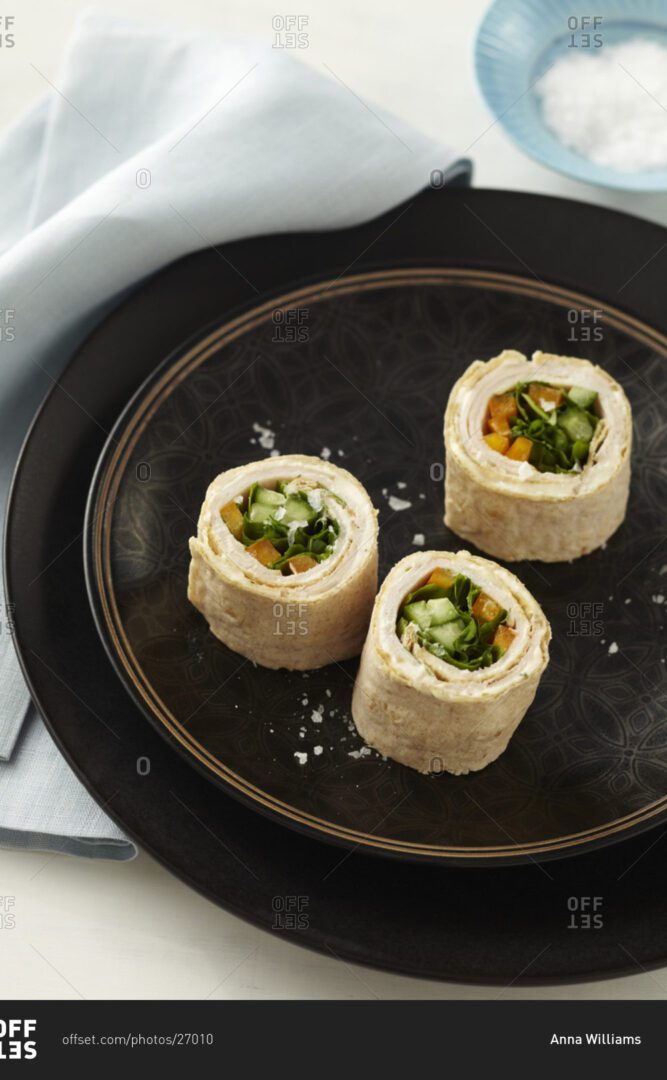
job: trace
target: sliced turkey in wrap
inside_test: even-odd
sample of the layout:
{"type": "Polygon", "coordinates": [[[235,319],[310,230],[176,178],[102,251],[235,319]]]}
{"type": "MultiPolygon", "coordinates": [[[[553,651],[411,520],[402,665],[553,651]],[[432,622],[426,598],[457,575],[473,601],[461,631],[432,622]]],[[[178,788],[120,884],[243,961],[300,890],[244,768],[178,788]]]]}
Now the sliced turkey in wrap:
{"type": "Polygon", "coordinates": [[[538,603],[514,574],[490,561],[462,551],[456,553],[429,551],[408,555],[391,570],[377,596],[353,694],[352,713],[357,729],[366,742],[384,755],[424,773],[445,771],[457,775],[483,768],[501,754],[533,700],[547,662],[551,628],[538,603]],[[406,597],[422,586],[436,569],[448,571],[452,577],[462,573],[507,612],[507,624],[514,632],[512,643],[494,664],[474,670],[462,670],[436,656],[419,643],[416,626],[410,623],[399,639],[396,622],[406,597]]]}
{"type": "Polygon", "coordinates": [[[599,367],[585,360],[536,352],[531,361],[518,351],[506,350],[489,362],[474,361],[454,386],[447,405],[444,429],[446,461],[445,492],[445,523],[449,528],[488,554],[506,561],[531,560],[554,562],[576,559],[603,545],[624,520],[629,490],[632,423],[630,405],[621,386],[599,367]],[[575,386],[598,392],[596,407],[599,418],[586,463],[579,471],[568,473],[541,472],[527,461],[512,460],[488,446],[483,437],[487,407],[492,396],[513,390],[517,383],[533,381],[567,388],[575,386]]]}
{"type": "Polygon", "coordinates": [[[377,514],[365,489],[349,472],[319,458],[285,454],[222,472],[208,488],[198,522],[197,537],[190,540],[191,562],[187,597],[206,619],[213,634],[233,650],[264,667],[308,670],[358,655],[363,645],[377,587],[377,514]],[[224,506],[245,496],[255,482],[271,489],[279,482],[289,482],[290,491],[305,492],[311,502],[338,522],[338,533],[332,553],[308,571],[284,576],[280,571],[261,564],[231,532],[219,513],[224,506]]]}

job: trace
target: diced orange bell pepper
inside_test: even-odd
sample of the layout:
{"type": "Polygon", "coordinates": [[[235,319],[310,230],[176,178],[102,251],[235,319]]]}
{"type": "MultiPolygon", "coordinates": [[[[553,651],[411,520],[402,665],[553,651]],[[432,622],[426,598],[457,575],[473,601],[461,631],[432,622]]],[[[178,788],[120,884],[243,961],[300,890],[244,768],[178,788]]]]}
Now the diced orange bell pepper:
{"type": "Polygon", "coordinates": [[[293,573],[300,573],[308,571],[317,565],[317,561],[311,556],[307,554],[300,554],[295,556],[288,561],[289,570],[293,573]]]}
{"type": "Polygon", "coordinates": [[[504,624],[500,624],[496,629],[492,644],[500,648],[503,653],[507,651],[514,639],[516,631],[504,624]]]}
{"type": "Polygon", "coordinates": [[[490,621],[496,618],[502,609],[496,602],[483,591],[480,591],[472,607],[472,615],[478,622],[483,623],[490,621]]]}
{"type": "Polygon", "coordinates": [[[513,442],[507,451],[505,456],[513,460],[522,461],[529,461],[533,446],[533,441],[523,436],[518,436],[513,442]]]}
{"type": "Polygon", "coordinates": [[[449,572],[441,568],[436,568],[431,574],[426,583],[428,585],[435,585],[444,589],[448,589],[453,584],[454,578],[449,572]]]}
{"type": "Polygon", "coordinates": [[[248,553],[252,555],[263,565],[268,567],[274,562],[280,559],[280,554],[268,538],[263,538],[250,545],[247,549],[248,553]]]}
{"type": "Polygon", "coordinates": [[[484,436],[484,439],[491,449],[495,450],[501,454],[505,454],[510,444],[510,440],[508,436],[503,434],[492,432],[484,436]]]}
{"type": "Polygon", "coordinates": [[[238,540],[240,539],[243,531],[244,525],[243,515],[237,503],[231,501],[221,507],[220,512],[221,518],[227,526],[234,537],[238,540]]]}
{"type": "Polygon", "coordinates": [[[563,391],[556,387],[548,386],[535,383],[531,383],[528,388],[528,394],[544,411],[548,412],[559,406],[563,400],[563,391]]]}
{"type": "Polygon", "coordinates": [[[487,425],[490,433],[498,434],[505,437],[509,437],[511,433],[511,429],[507,418],[503,416],[497,416],[488,418],[487,425]]]}
{"type": "Polygon", "coordinates": [[[489,401],[488,409],[490,418],[504,417],[507,420],[517,415],[517,404],[513,393],[494,394],[489,401]]]}

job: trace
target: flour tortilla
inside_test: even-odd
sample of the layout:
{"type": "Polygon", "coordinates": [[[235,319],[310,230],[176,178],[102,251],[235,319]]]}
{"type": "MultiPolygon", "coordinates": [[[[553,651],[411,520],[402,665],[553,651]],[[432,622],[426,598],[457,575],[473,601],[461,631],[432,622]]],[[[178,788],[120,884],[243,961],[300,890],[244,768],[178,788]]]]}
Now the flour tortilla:
{"type": "Polygon", "coordinates": [[[444,430],[446,459],[445,494],[445,522],[454,532],[488,554],[505,561],[536,560],[551,562],[573,560],[602,546],[624,521],[629,490],[632,425],[630,405],[621,386],[600,368],[585,360],[536,352],[531,361],[519,352],[507,350],[488,362],[475,361],[455,384],[447,405],[444,430]],[[533,379],[567,387],[577,385],[597,391],[602,417],[592,441],[588,460],[581,472],[573,474],[541,473],[526,462],[512,461],[490,448],[483,439],[483,424],[490,397],[533,379]]]}
{"type": "Polygon", "coordinates": [[[502,753],[534,698],[541,675],[548,662],[549,624],[536,600],[512,572],[466,551],[451,552],[425,551],[407,556],[391,570],[377,597],[353,693],[352,716],[364,741],[386,756],[424,773],[445,771],[457,775],[481,769],[502,753]],[[454,574],[463,573],[508,611],[507,624],[516,630],[515,639],[502,657],[489,667],[467,672],[437,658],[408,635],[409,650],[395,632],[398,613],[406,596],[417,589],[437,567],[454,574]]]}
{"type": "Polygon", "coordinates": [[[190,540],[191,561],[187,596],[206,619],[213,634],[233,650],[264,667],[308,670],[358,655],[363,645],[377,588],[377,514],[363,486],[349,472],[319,458],[297,455],[273,457],[223,472],[209,485],[199,518],[196,538],[190,540]],[[246,493],[255,481],[272,488],[278,480],[293,483],[294,489],[319,493],[315,496],[338,522],[340,530],[332,555],[311,570],[288,576],[262,566],[231,533],[220,517],[220,507],[246,493]]]}

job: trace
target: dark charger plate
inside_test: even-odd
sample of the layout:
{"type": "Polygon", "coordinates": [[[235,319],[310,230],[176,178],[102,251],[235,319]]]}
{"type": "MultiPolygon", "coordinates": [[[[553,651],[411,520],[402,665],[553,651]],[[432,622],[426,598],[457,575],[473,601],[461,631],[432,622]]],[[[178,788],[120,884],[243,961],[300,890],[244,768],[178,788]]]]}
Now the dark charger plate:
{"type": "MultiPolygon", "coordinates": [[[[35,421],[19,463],[8,517],[6,570],[21,660],[36,700],[59,745],[95,797],[125,829],[172,870],[218,903],[266,928],[286,925],[275,913],[293,896],[305,898],[308,926],[280,931],[300,942],[346,958],[433,977],[523,981],[603,975],[664,962],[667,925],[661,833],[547,865],[525,852],[525,866],[491,867],[484,871],[369,858],[348,838],[326,834],[349,848],[344,852],[280,827],[209,784],[146,723],[116,678],[95,632],[82,579],[83,512],[90,479],[105,436],[129,396],[179,340],[197,341],[223,310],[246,312],[263,298],[346,277],[399,271],[406,283],[347,293],[341,328],[329,321],[341,298],[335,288],[317,313],[314,301],[305,352],[284,342],[270,345],[298,366],[326,328],[346,339],[315,372],[320,390],[308,401],[295,392],[285,413],[281,378],[241,385],[235,424],[212,428],[207,467],[184,454],[179,471],[161,477],[154,457],[149,460],[151,479],[134,492],[138,528],[146,530],[146,507],[173,482],[186,505],[160,521],[156,537],[169,536],[174,561],[152,599],[158,601],[184,564],[182,550],[205,483],[220,465],[261,455],[250,441],[253,423],[272,420],[281,450],[345,449],[342,462],[360,475],[383,510],[383,569],[409,548],[413,532],[424,531],[427,543],[448,543],[440,525],[441,484],[429,479],[428,465],[442,460],[434,420],[456,371],[474,355],[489,355],[506,345],[589,354],[594,347],[568,342],[571,313],[598,307],[603,334],[594,351],[624,384],[634,406],[637,437],[631,509],[624,527],[603,552],[566,567],[520,566],[519,570],[556,625],[553,659],[542,693],[491,782],[480,777],[425,780],[412,789],[412,773],[384,765],[397,815],[401,797],[418,812],[382,821],[385,797],[373,758],[323,758],[322,773],[295,770],[294,677],[273,675],[270,683],[231,679],[232,692],[254,709],[256,719],[237,744],[277,758],[269,781],[305,787],[316,801],[339,771],[339,812],[367,814],[371,839],[394,834],[401,849],[437,826],[443,805],[449,805],[447,842],[486,836],[490,848],[534,840],[528,818],[547,822],[546,804],[571,834],[585,815],[594,828],[626,815],[630,823],[594,840],[599,845],[659,822],[667,752],[658,694],[665,680],[657,651],[660,607],[655,602],[665,478],[658,442],[665,437],[660,400],[666,322],[658,257],[623,288],[623,284],[665,244],[664,230],[636,219],[572,202],[499,192],[428,192],[398,213],[341,233],[256,239],[186,258],[147,282],[94,333],[69,365],[35,421]],[[423,502],[418,512],[389,514],[382,489],[423,502]],[[580,934],[592,896],[603,913],[599,930],[580,934]],[[604,604],[602,636],[581,625],[595,603],[604,604]],[[262,708],[287,728],[270,742],[262,708]],[[344,389],[343,369],[363,394],[344,389]],[[550,781],[542,792],[535,783],[535,769],[550,781]],[[299,413],[312,411],[316,432],[299,413]],[[504,836],[498,822],[515,822],[504,836]]],[[[207,680],[214,653],[196,614],[182,609],[189,626],[193,686],[199,669],[207,680]]],[[[327,670],[297,684],[311,698],[331,689],[342,712],[353,665],[343,682],[327,670]]],[[[124,604],[146,581],[157,555],[147,546],[136,581],[123,583],[124,604]]],[[[113,550],[117,568],[133,564],[126,541],[113,550]]],[[[340,715],[326,724],[336,754],[340,715]]],[[[234,356],[219,358],[226,388],[234,356]]],[[[183,644],[176,644],[168,664],[182,665],[183,644]]],[[[213,642],[222,670],[226,678],[226,651],[213,642]]],[[[143,615],[150,628],[156,607],[151,601],[143,615]]],[[[197,416],[186,414],[174,438],[197,416]]],[[[310,834],[320,826],[293,821],[310,834]]]]}
{"type": "Polygon", "coordinates": [[[208,328],[154,372],[111,432],[91,490],[85,546],[89,594],[102,638],[132,698],[173,744],[230,793],[289,825],[327,839],[408,857],[491,862],[560,856],[653,825],[667,808],[667,739],[661,638],[662,616],[659,547],[667,489],[664,466],[667,432],[659,404],[666,384],[666,339],[602,298],[531,277],[478,268],[419,265],[337,275],[281,294],[208,328]],[[206,488],[216,473],[275,451],[327,455],[357,475],[380,510],[380,577],[422,538],[426,548],[452,550],[466,545],[443,526],[443,410],[453,383],[473,359],[493,357],[504,347],[592,356],[628,389],[635,421],[632,496],[626,521],[603,549],[570,564],[515,564],[512,568],[537,597],[553,627],[551,659],[534,703],[503,756],[480,772],[465,777],[425,776],[363,750],[349,713],[357,661],[308,673],[259,669],[220,644],[186,597],[189,545],[206,488]]]}

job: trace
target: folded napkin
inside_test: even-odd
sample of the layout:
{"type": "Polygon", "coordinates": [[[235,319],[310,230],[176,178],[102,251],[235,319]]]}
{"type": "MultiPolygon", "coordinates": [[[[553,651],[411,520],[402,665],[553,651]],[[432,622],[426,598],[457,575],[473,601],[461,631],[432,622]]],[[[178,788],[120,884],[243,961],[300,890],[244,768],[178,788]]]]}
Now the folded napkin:
{"type": "MultiPolygon", "coordinates": [[[[47,89],[46,96],[0,140],[0,428],[0,498],[4,501],[18,449],[33,413],[74,349],[127,288],[172,260],[208,245],[266,233],[350,226],[380,214],[427,186],[432,170],[456,169],[452,152],[359,98],[337,75],[320,73],[268,44],[217,39],[91,12],[80,19],[61,73],[47,89]]],[[[85,791],[55,747],[30,702],[11,643],[5,604],[0,638],[0,844],[115,858],[130,858],[136,850],[85,791]]]]}

